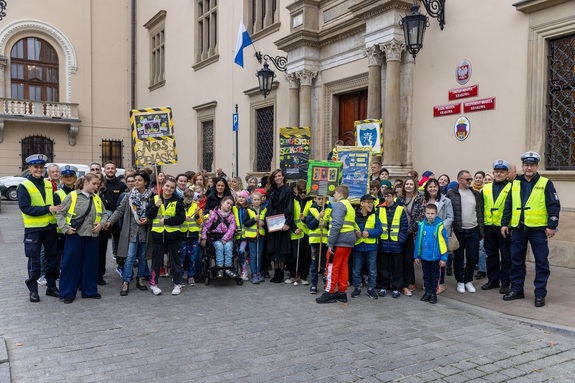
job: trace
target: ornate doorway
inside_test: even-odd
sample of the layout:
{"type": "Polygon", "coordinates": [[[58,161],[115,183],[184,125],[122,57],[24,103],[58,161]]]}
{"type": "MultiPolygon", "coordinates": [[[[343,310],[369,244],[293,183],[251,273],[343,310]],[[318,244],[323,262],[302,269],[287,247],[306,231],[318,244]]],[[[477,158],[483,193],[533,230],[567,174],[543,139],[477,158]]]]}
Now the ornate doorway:
{"type": "Polygon", "coordinates": [[[354,130],[354,122],[358,120],[363,120],[367,118],[367,89],[361,90],[339,95],[339,130],[338,139],[343,140],[346,146],[351,146],[355,145],[354,130]]]}

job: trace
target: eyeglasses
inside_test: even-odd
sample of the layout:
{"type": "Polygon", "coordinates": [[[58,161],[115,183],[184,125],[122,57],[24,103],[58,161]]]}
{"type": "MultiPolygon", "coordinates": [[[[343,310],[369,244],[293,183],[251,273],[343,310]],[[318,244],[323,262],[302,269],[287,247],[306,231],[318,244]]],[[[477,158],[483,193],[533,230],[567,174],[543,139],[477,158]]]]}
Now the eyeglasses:
{"type": "Polygon", "coordinates": [[[473,178],[459,178],[468,182],[472,182],[473,180],[473,178]]]}
{"type": "Polygon", "coordinates": [[[90,168],[90,171],[100,171],[100,169],[98,168],[90,168]]]}

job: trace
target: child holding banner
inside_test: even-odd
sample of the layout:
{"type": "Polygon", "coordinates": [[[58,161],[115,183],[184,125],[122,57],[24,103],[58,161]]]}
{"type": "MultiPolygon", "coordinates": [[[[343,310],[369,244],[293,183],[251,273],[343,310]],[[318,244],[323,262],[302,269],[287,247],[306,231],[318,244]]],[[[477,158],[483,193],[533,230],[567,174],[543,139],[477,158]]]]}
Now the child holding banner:
{"type": "Polygon", "coordinates": [[[309,228],[309,242],[311,249],[311,281],[310,294],[317,294],[318,273],[324,275],[328,238],[328,229],[331,218],[331,204],[328,202],[324,207],[324,197],[318,196],[314,198],[314,202],[309,210],[306,220],[307,227],[309,228]]]}

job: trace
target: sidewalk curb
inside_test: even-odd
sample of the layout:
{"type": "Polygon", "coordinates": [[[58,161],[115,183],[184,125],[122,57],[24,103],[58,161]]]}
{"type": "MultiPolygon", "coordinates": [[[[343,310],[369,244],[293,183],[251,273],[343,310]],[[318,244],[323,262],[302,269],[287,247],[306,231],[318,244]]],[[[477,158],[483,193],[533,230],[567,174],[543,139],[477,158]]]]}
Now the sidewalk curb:
{"type": "Polygon", "coordinates": [[[11,383],[10,371],[10,367],[7,349],[6,347],[6,343],[3,337],[0,337],[0,383],[11,383]]]}

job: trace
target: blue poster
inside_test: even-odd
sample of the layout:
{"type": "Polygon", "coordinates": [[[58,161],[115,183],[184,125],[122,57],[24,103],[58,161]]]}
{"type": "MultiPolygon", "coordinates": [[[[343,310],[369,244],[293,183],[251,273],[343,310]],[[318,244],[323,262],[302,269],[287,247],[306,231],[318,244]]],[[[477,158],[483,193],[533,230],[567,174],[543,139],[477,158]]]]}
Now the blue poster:
{"type": "Polygon", "coordinates": [[[369,176],[372,151],[371,147],[338,147],[338,161],[342,162],[342,184],[348,185],[350,192],[349,198],[351,203],[359,203],[359,199],[364,195],[369,193],[369,176]]]}

